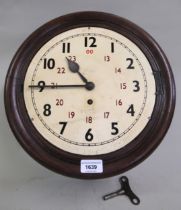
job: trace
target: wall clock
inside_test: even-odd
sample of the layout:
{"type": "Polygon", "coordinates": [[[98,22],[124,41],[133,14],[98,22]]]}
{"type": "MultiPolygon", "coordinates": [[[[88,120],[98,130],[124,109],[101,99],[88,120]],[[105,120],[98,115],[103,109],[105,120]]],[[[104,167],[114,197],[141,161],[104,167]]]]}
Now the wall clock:
{"type": "Polygon", "coordinates": [[[58,173],[73,177],[90,179],[103,178],[119,174],[137,165],[151,154],[160,143],[168,129],[173,115],[175,104],[175,87],[172,72],[166,57],[156,42],[143,30],[129,21],[114,15],[100,12],[79,12],[60,17],[47,23],[35,31],[21,46],[15,55],[10,65],[5,84],[5,106],[8,120],[14,134],[21,145],[33,158],[46,167],[58,173]]]}

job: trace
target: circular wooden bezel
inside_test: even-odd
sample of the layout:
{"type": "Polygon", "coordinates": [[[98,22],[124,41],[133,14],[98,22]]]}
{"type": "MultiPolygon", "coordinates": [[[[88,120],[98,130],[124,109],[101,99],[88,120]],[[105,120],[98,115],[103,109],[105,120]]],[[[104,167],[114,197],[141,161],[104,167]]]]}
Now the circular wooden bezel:
{"type": "Polygon", "coordinates": [[[22,146],[33,158],[46,167],[58,173],[72,177],[90,179],[103,178],[119,174],[137,165],[151,154],[160,143],[168,129],[171,122],[175,106],[175,100],[176,96],[174,79],[172,73],[171,68],[166,57],[161,49],[151,36],[147,34],[144,30],[129,21],[115,15],[99,12],[81,12],[74,13],[60,17],[49,22],[44,25],[31,34],[21,46],[15,55],[11,63],[7,74],[4,93],[6,114],[11,128],[17,139],[22,146]],[[94,156],[85,156],[69,153],[57,148],[48,142],[35,128],[30,119],[26,110],[23,94],[23,85],[26,72],[29,65],[32,59],[39,49],[48,41],[55,36],[67,30],[79,27],[84,27],[86,26],[101,27],[115,31],[123,35],[135,43],[143,52],[149,61],[152,68],[156,83],[156,101],[151,119],[141,133],[129,144],[117,151],[106,154],[94,156]],[[103,173],[87,174],[80,172],[80,161],[83,159],[103,159],[103,173]]]}

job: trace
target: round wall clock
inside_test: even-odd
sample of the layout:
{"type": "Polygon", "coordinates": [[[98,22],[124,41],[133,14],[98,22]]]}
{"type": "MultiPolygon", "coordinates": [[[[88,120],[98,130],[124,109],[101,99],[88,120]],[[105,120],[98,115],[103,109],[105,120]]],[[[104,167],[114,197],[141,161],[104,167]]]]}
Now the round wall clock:
{"type": "Polygon", "coordinates": [[[119,174],[137,165],[152,153],[162,140],[171,122],[175,105],[175,86],[171,68],[163,52],[155,41],[143,30],[129,21],[114,15],[100,12],[79,12],[60,17],[47,23],[35,31],[21,46],[15,55],[10,65],[5,84],[5,105],[8,121],[17,139],[24,149],[37,161],[48,168],[58,173],[73,177],[90,179],[103,178],[119,174]]]}

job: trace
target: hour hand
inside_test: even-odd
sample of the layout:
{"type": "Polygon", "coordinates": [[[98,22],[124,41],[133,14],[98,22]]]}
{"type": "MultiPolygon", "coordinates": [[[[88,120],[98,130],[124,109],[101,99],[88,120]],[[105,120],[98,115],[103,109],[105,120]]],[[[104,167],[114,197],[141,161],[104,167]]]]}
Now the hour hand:
{"type": "Polygon", "coordinates": [[[74,73],[80,72],[79,71],[79,64],[71,60],[66,57],[68,64],[69,70],[74,73]]]}
{"type": "Polygon", "coordinates": [[[69,70],[74,73],[78,73],[78,74],[83,82],[86,83],[88,83],[88,81],[79,71],[79,64],[74,61],[71,60],[66,57],[68,64],[69,70]]]}

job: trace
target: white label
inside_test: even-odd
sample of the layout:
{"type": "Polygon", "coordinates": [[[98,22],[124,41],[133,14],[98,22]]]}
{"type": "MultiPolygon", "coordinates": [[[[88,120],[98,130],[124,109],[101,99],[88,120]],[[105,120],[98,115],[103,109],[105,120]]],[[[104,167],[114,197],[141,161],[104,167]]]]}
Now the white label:
{"type": "Polygon", "coordinates": [[[102,173],[103,171],[103,161],[101,160],[81,160],[81,164],[80,169],[81,169],[81,173],[102,173]]]}

